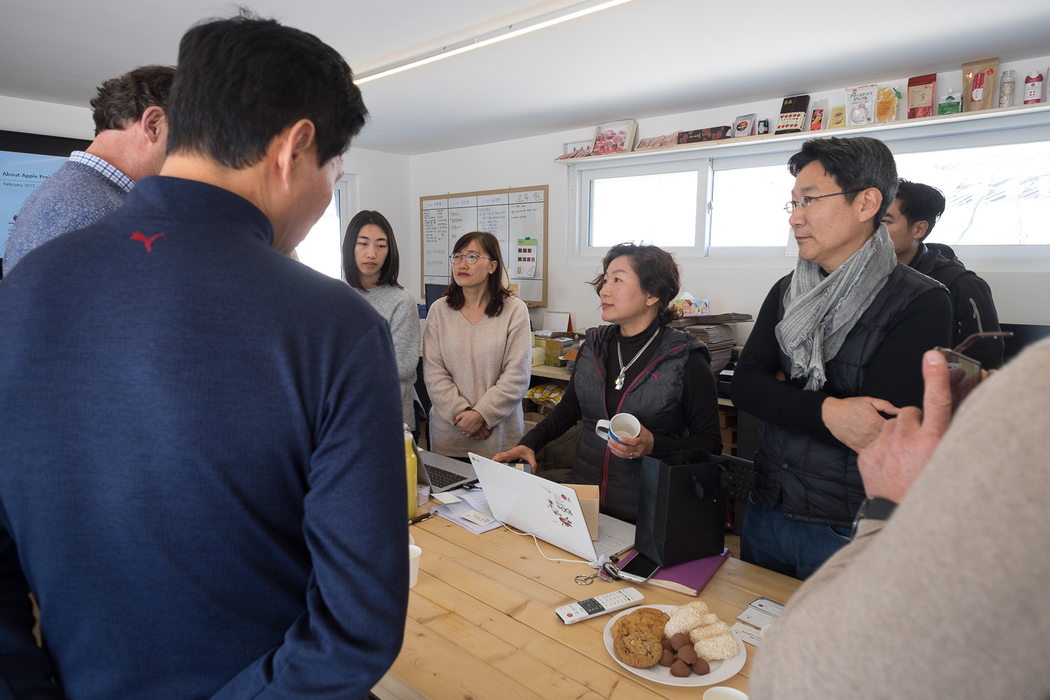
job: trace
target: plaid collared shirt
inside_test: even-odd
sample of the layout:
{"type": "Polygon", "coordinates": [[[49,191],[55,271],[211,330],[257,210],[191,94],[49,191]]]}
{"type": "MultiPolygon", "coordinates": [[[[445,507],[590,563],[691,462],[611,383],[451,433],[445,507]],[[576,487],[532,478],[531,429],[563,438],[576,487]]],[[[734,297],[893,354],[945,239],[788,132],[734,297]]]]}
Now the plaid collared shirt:
{"type": "Polygon", "coordinates": [[[75,151],[70,154],[69,161],[76,162],[91,167],[97,171],[126,193],[130,192],[134,185],[134,181],[112,165],[105,161],[91,154],[81,151],[75,151]]]}

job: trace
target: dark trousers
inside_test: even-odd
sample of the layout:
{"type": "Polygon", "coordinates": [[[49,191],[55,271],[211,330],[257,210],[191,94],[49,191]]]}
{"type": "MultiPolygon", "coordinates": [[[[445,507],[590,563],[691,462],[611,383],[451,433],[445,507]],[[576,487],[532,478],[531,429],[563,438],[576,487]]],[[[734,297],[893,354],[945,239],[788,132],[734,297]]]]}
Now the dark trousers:
{"type": "Polygon", "coordinates": [[[741,538],[741,558],[745,561],[795,578],[806,579],[837,551],[850,542],[850,529],[835,527],[791,521],[784,518],[782,503],[768,513],[754,500],[753,496],[749,496],[741,538]]]}

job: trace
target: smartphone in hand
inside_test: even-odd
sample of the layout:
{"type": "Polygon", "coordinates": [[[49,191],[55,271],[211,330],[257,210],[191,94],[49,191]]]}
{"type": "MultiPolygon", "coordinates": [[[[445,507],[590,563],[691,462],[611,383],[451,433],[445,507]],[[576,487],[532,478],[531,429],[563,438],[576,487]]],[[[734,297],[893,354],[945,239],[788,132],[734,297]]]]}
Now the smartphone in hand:
{"type": "Polygon", "coordinates": [[[952,408],[953,414],[964,399],[982,380],[984,373],[980,362],[963,354],[963,351],[982,338],[1009,337],[1014,334],[1010,332],[983,332],[970,335],[952,350],[940,347],[934,348],[944,356],[948,364],[950,385],[952,396],[952,408]]]}

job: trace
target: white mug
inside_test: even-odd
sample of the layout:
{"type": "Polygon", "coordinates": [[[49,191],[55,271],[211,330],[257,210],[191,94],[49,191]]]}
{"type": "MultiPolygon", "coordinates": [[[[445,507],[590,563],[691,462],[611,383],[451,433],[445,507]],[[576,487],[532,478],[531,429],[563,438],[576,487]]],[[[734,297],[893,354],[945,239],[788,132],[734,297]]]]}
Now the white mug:
{"type": "Polygon", "coordinates": [[[703,700],[748,700],[748,695],[738,690],[732,688],[721,686],[716,686],[708,689],[703,696],[703,700]]]}
{"type": "Polygon", "coordinates": [[[638,419],[632,415],[627,413],[618,413],[609,420],[601,420],[597,421],[595,431],[598,436],[605,440],[613,439],[619,442],[621,438],[636,438],[640,433],[641,425],[638,419]]]}
{"type": "Polygon", "coordinates": [[[409,544],[409,588],[415,587],[418,577],[420,557],[422,552],[421,548],[413,544],[409,544]]]}

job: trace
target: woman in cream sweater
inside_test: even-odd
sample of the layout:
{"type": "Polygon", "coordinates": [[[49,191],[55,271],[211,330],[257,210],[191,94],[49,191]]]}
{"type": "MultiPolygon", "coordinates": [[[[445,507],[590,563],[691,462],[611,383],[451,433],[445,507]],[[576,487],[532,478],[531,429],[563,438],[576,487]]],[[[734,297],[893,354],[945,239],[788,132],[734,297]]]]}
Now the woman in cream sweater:
{"type": "Polygon", "coordinates": [[[524,432],[522,400],[528,390],[531,374],[531,348],[529,315],[525,303],[513,297],[504,283],[505,270],[498,240],[491,233],[473,232],[458,238],[451,259],[452,281],[444,297],[433,304],[428,315],[424,339],[424,377],[433,406],[430,417],[431,450],[449,456],[463,459],[471,452],[490,457],[516,444],[524,432]]]}

